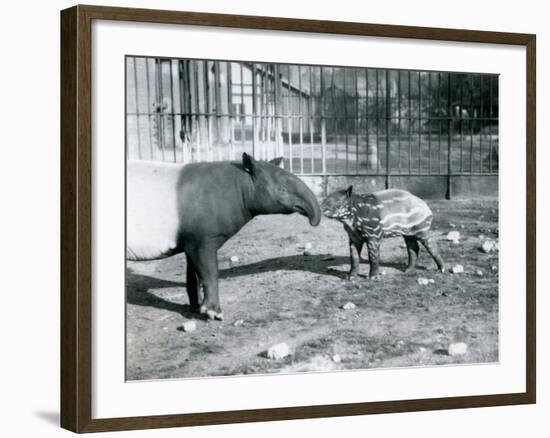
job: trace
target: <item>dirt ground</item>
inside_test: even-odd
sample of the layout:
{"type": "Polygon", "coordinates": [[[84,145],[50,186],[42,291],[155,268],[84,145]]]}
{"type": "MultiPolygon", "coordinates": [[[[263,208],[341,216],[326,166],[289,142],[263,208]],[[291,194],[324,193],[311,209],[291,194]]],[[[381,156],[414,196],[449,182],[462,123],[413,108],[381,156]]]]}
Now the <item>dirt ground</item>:
{"type": "MultiPolygon", "coordinates": [[[[127,380],[133,380],[268,373],[417,366],[460,363],[481,363],[498,361],[498,252],[485,253],[478,248],[487,239],[498,240],[498,203],[494,201],[438,201],[429,203],[434,213],[433,234],[448,268],[462,264],[465,272],[456,274],[436,272],[434,262],[422,247],[417,269],[407,274],[403,273],[407,257],[403,239],[389,238],[383,241],[381,249],[382,277],[372,281],[363,276],[351,281],[344,279],[349,267],[347,237],[340,223],[324,218],[318,228],[310,227],[306,218],[298,215],[257,217],[247,225],[220,250],[220,296],[225,321],[207,321],[190,314],[185,289],[185,257],[181,255],[159,261],[127,263],[127,380]],[[280,360],[267,359],[267,348],[282,342],[290,346],[292,354],[280,360]],[[448,350],[450,343],[467,344],[466,355],[450,355],[448,350]],[[445,240],[447,232],[457,230],[462,235],[458,244],[445,240]],[[192,318],[198,326],[194,332],[184,332],[181,325],[192,318]],[[417,281],[420,277],[435,280],[427,285],[420,285],[417,281]],[[341,307],[349,301],[355,304],[355,309],[345,310],[341,307]],[[309,256],[298,246],[310,243],[309,256]],[[240,259],[235,264],[229,260],[233,255],[240,259]]],[[[368,274],[369,264],[364,260],[361,265],[361,274],[368,274]]]]}

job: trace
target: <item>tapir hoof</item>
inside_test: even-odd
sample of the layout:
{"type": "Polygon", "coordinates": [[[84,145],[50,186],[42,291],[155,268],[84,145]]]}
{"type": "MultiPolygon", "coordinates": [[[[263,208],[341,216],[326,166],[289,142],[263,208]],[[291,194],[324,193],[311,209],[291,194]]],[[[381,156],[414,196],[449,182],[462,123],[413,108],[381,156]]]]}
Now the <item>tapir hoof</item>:
{"type": "Polygon", "coordinates": [[[200,312],[202,314],[206,315],[208,319],[213,320],[217,320],[222,321],[223,319],[223,312],[218,312],[214,311],[216,310],[208,309],[204,306],[202,306],[200,312]]]}

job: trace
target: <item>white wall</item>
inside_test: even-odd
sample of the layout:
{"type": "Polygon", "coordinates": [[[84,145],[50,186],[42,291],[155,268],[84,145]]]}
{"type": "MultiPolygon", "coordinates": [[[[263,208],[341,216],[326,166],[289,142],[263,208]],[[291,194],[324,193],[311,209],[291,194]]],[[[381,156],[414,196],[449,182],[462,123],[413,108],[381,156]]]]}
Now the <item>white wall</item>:
{"type": "MultiPolygon", "coordinates": [[[[0,320],[1,349],[0,364],[0,429],[3,436],[34,436],[45,437],[69,435],[57,427],[58,409],[59,255],[59,10],[72,5],[69,1],[35,1],[4,2],[1,18],[1,124],[0,185],[1,201],[0,252],[2,308],[0,320]]],[[[550,221],[549,209],[543,199],[545,177],[540,170],[550,165],[547,153],[542,152],[548,127],[542,124],[549,96],[545,81],[550,75],[546,57],[550,35],[544,2],[531,0],[516,2],[462,0],[457,2],[395,0],[391,2],[360,2],[349,0],[322,2],[283,0],[269,2],[209,0],[156,1],[112,0],[104,4],[112,5],[340,20],[538,33],[538,97],[538,224],[550,221]]],[[[155,436],[218,437],[231,435],[272,437],[284,435],[337,436],[344,434],[366,436],[479,437],[546,436],[541,428],[549,423],[544,413],[550,409],[549,385],[544,372],[550,349],[542,349],[543,339],[547,337],[550,325],[542,319],[547,300],[542,292],[549,287],[548,275],[543,276],[543,245],[550,244],[548,231],[538,226],[539,388],[539,405],[300,421],[208,427],[190,429],[120,433],[112,436],[155,436]]]]}

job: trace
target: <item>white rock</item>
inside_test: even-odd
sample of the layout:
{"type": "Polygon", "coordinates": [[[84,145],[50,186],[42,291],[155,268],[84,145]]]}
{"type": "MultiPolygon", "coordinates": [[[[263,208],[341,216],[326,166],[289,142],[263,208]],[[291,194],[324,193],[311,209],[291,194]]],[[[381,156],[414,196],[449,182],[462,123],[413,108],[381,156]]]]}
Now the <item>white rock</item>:
{"type": "Polygon", "coordinates": [[[233,325],[237,327],[240,326],[244,324],[244,320],[240,319],[238,320],[236,320],[233,325]]]}
{"type": "Polygon", "coordinates": [[[309,243],[305,243],[304,248],[307,250],[312,248],[312,244],[308,242],[309,243]]]}
{"type": "Polygon", "coordinates": [[[311,252],[306,250],[306,251],[303,252],[303,255],[306,256],[310,256],[311,254],[311,252]]]}
{"type": "Polygon", "coordinates": [[[478,269],[477,271],[476,269],[476,275],[480,277],[482,277],[484,274],[482,270],[478,269]]]}
{"type": "Polygon", "coordinates": [[[485,235],[483,234],[479,234],[478,237],[479,240],[481,240],[485,239],[485,235]]]}
{"type": "Polygon", "coordinates": [[[467,351],[468,346],[464,343],[453,343],[449,345],[448,350],[449,355],[454,356],[460,355],[464,355],[467,351]]]}
{"type": "Polygon", "coordinates": [[[275,345],[274,345],[268,349],[266,354],[267,358],[275,360],[278,360],[283,358],[291,354],[290,347],[285,343],[280,343],[275,345]]]}
{"type": "Polygon", "coordinates": [[[197,329],[197,325],[195,321],[186,321],[182,326],[184,332],[192,332],[196,330],[197,329]]]}
{"type": "Polygon", "coordinates": [[[481,246],[481,250],[485,253],[489,253],[498,250],[498,243],[494,241],[490,240],[486,240],[481,246]]]}
{"type": "Polygon", "coordinates": [[[342,306],[342,309],[347,310],[351,310],[356,308],[356,306],[355,304],[351,302],[348,302],[342,306]]]}
{"type": "Polygon", "coordinates": [[[341,362],[341,358],[340,355],[336,354],[335,354],[331,357],[332,359],[335,363],[339,363],[341,362]]]}
{"type": "Polygon", "coordinates": [[[239,261],[239,257],[235,255],[233,256],[231,256],[230,261],[233,263],[238,263],[239,261]]]}
{"type": "Polygon", "coordinates": [[[446,240],[451,241],[455,243],[458,243],[458,241],[460,238],[460,232],[458,231],[451,231],[447,234],[446,239],[446,240]]]}
{"type": "Polygon", "coordinates": [[[496,271],[498,270],[498,266],[496,265],[492,265],[491,268],[492,271],[496,271]]]}
{"type": "Polygon", "coordinates": [[[458,264],[451,268],[451,272],[454,274],[463,273],[464,271],[464,269],[462,265],[458,264]]]}
{"type": "Polygon", "coordinates": [[[418,278],[417,281],[418,284],[421,285],[425,286],[429,284],[431,282],[428,279],[424,278],[418,278]]]}
{"type": "Polygon", "coordinates": [[[386,271],[385,270],[381,270],[380,273],[380,275],[384,276],[385,274],[386,276],[386,271]]]}
{"type": "Polygon", "coordinates": [[[419,347],[418,351],[421,353],[424,353],[428,350],[424,347],[419,347]]]}

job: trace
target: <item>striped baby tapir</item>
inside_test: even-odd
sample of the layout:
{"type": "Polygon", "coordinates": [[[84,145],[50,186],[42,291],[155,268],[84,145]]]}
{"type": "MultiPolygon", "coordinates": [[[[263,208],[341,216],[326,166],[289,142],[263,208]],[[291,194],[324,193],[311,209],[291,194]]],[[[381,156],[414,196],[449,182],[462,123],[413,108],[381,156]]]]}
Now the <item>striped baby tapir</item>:
{"type": "Polygon", "coordinates": [[[355,194],[351,185],[347,190],[336,191],[328,196],[322,204],[321,209],[325,216],[342,222],[349,237],[351,268],[348,278],[353,278],[358,272],[361,251],[365,242],[367,246],[370,266],[369,278],[377,277],[379,269],[379,253],[381,238],[395,236],[403,236],[406,244],[408,255],[408,262],[405,271],[409,271],[415,266],[419,251],[419,242],[423,245],[434,260],[439,271],[444,272],[444,264],[437,250],[435,243],[430,239],[429,235],[433,214],[426,202],[404,190],[391,189],[365,194],[355,194]]]}

